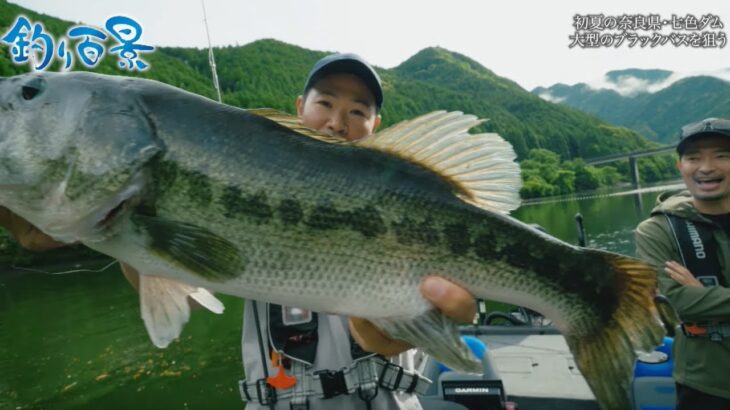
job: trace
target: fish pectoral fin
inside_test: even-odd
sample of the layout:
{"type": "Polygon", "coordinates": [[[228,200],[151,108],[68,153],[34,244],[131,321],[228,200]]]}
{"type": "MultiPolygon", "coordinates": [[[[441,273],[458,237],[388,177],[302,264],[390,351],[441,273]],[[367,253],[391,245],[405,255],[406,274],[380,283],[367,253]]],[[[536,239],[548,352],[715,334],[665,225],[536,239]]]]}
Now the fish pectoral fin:
{"type": "Polygon", "coordinates": [[[313,129],[304,126],[299,118],[284,112],[269,108],[259,108],[255,109],[247,109],[247,111],[258,116],[263,117],[275,122],[280,125],[291,130],[308,137],[325,142],[334,144],[347,145],[351,144],[351,142],[344,139],[330,136],[320,133],[313,129]]]}
{"type": "Polygon", "coordinates": [[[430,310],[424,314],[413,318],[403,319],[386,318],[368,319],[393,338],[403,340],[421,349],[446,366],[454,370],[469,373],[483,373],[483,368],[480,360],[476,358],[460,336],[458,324],[437,310],[430,310]]]}
{"type": "Polygon", "coordinates": [[[188,300],[188,296],[196,300],[199,304],[215,313],[223,313],[223,305],[218,299],[205,289],[157,276],[140,274],[139,288],[141,313],[145,326],[152,341],[157,347],[164,348],[181,334],[183,326],[188,322],[190,315],[190,308],[188,300]]]}
{"type": "Polygon", "coordinates": [[[454,187],[456,195],[465,202],[489,211],[506,214],[520,206],[521,200],[519,194],[522,184],[522,180],[519,166],[515,161],[516,155],[511,144],[495,133],[470,134],[469,130],[485,121],[471,115],[466,115],[460,112],[436,111],[392,126],[385,130],[356,141],[354,145],[373,149],[388,153],[418,164],[438,174],[454,187]]]}
{"type": "Polygon", "coordinates": [[[159,217],[134,214],[131,222],[147,233],[147,245],[153,253],[170,263],[206,280],[220,282],[239,276],[244,267],[243,260],[236,246],[224,238],[215,234],[204,228],[191,224],[169,220],[159,217]]]}
{"type": "Polygon", "coordinates": [[[197,302],[197,303],[211,312],[217,314],[222,314],[224,310],[224,306],[222,302],[211,293],[211,292],[204,288],[197,288],[196,291],[188,295],[191,298],[197,302]]]}

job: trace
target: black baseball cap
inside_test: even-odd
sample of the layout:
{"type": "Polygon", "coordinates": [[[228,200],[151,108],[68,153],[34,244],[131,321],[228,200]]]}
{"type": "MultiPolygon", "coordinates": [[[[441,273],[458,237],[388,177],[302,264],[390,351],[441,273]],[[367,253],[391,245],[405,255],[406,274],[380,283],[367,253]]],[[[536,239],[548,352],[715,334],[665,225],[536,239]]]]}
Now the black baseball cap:
{"type": "Polygon", "coordinates": [[[686,149],[688,142],[702,136],[717,135],[730,137],[730,120],[719,118],[708,118],[701,121],[693,123],[683,126],[681,130],[680,141],[676,148],[678,154],[681,156],[686,149]]]}
{"type": "Polygon", "coordinates": [[[380,78],[371,65],[358,55],[351,53],[337,53],[326,56],[315,63],[307,78],[304,89],[304,95],[308,92],[318,80],[332,73],[345,73],[354,75],[358,77],[364,82],[375,98],[375,103],[378,111],[381,109],[383,101],[383,95],[381,82],[380,78]]]}

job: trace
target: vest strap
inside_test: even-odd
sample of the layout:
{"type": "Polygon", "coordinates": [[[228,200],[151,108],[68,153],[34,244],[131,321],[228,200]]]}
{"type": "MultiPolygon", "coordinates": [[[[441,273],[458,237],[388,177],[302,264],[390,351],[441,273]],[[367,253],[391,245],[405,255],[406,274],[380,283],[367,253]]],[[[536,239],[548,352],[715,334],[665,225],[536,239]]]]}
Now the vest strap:
{"type": "Polygon", "coordinates": [[[664,214],[668,221],[683,264],[696,278],[706,286],[713,284],[717,285],[726,286],[721,271],[717,246],[713,233],[713,228],[707,224],[693,221],[670,214],[664,214]]]}
{"type": "MultiPolygon", "coordinates": [[[[409,393],[425,394],[432,381],[415,372],[408,371],[397,365],[379,356],[372,356],[354,362],[338,371],[327,370],[307,371],[301,377],[297,375],[299,382],[293,388],[277,391],[277,399],[282,400],[290,399],[298,405],[307,405],[307,397],[315,397],[321,399],[327,399],[344,394],[351,394],[357,391],[360,396],[372,400],[377,394],[377,388],[381,387],[391,391],[401,391],[409,393]]],[[[239,381],[239,389],[243,400],[257,402],[263,405],[268,404],[266,391],[261,385],[266,385],[264,378],[253,382],[239,381]]]]}

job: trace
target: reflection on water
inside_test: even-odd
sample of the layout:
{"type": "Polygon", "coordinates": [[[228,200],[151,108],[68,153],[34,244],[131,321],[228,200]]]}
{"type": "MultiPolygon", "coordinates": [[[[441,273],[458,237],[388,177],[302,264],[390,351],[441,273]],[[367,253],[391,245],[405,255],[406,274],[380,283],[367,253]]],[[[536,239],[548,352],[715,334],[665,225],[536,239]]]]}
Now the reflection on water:
{"type": "MultiPolygon", "coordinates": [[[[157,408],[162,409],[241,408],[236,382],[241,378],[240,341],[242,300],[221,296],[226,306],[226,313],[219,317],[204,311],[195,311],[180,340],[163,350],[155,348],[149,340],[139,315],[137,293],[128,285],[116,267],[103,272],[56,275],[9,273],[0,268],[0,409],[63,409],[78,408],[101,409],[157,408]]],[[[539,224],[553,235],[570,243],[577,243],[577,234],[574,217],[579,212],[584,216],[588,246],[633,255],[633,229],[647,215],[654,204],[657,193],[646,189],[632,194],[618,193],[525,205],[513,215],[524,222],[539,224]]]]}
{"type": "Polygon", "coordinates": [[[583,216],[588,246],[630,255],[634,254],[633,231],[638,224],[649,215],[656,204],[656,199],[660,192],[680,190],[683,184],[670,184],[628,191],[612,192],[565,198],[556,198],[541,202],[528,203],[513,213],[513,216],[527,223],[535,223],[540,225],[552,235],[572,244],[577,244],[578,236],[574,217],[578,212],[583,216]]]}

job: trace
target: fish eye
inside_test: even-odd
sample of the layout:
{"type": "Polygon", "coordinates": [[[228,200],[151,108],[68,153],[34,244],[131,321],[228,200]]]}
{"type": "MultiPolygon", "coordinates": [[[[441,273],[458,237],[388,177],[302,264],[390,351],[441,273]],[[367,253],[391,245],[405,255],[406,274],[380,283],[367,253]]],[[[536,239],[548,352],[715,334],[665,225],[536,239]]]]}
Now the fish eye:
{"type": "Polygon", "coordinates": [[[21,88],[21,95],[24,100],[31,100],[41,93],[43,90],[45,85],[43,80],[39,78],[36,78],[31,80],[25,84],[21,88]]]}

